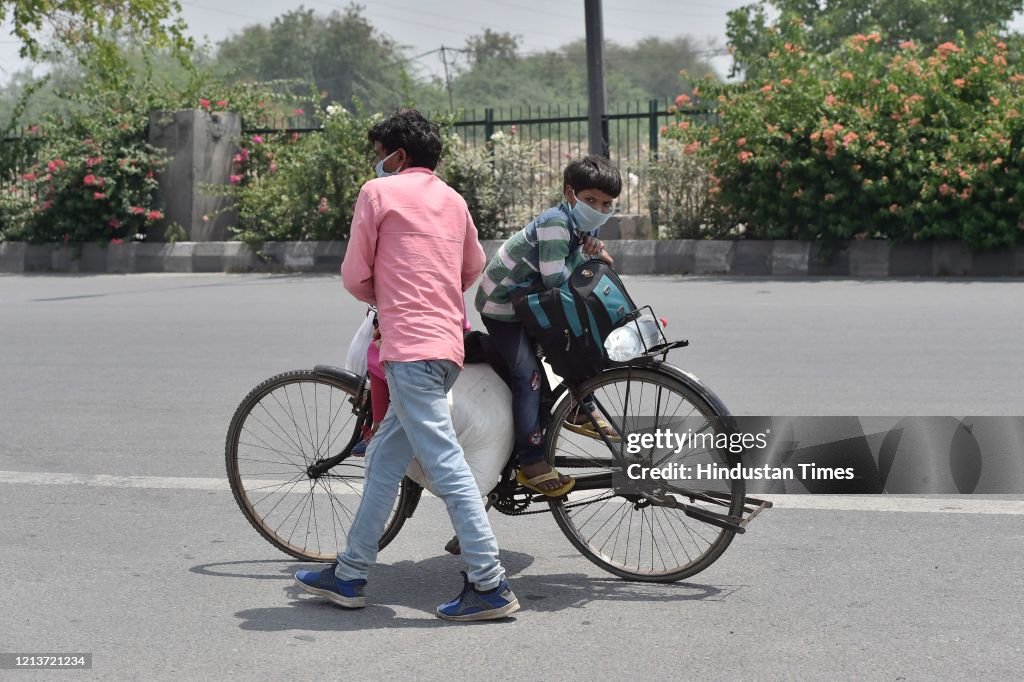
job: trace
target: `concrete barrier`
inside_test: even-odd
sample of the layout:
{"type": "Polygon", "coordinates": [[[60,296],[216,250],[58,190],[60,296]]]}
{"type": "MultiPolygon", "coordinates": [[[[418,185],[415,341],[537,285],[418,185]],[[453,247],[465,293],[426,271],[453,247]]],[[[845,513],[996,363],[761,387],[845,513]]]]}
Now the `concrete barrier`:
{"type": "MultiPolygon", "coordinates": [[[[818,243],[793,241],[615,240],[606,243],[620,273],[630,275],[709,275],[751,277],[834,277],[859,278],[908,277],[1024,277],[1024,246],[995,252],[971,253],[963,244],[952,242],[893,245],[884,241],[854,240],[827,249],[818,243]]],[[[64,272],[69,273],[104,273],[339,272],[348,242],[344,241],[316,242],[271,242],[256,251],[241,242],[180,242],[172,244],[140,242],[103,246],[91,243],[81,245],[0,243],[0,273],[64,272]]],[[[481,243],[489,260],[494,257],[502,241],[488,239],[481,243]]]]}

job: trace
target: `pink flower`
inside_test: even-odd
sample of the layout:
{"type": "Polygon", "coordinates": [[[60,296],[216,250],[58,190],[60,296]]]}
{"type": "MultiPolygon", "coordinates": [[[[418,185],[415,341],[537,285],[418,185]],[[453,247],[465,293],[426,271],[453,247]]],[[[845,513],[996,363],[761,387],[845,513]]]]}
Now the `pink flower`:
{"type": "Polygon", "coordinates": [[[838,100],[831,92],[825,98],[824,102],[826,106],[832,107],[837,104],[838,100]]]}
{"type": "Polygon", "coordinates": [[[93,199],[96,200],[101,200],[106,198],[105,194],[101,192],[94,192],[93,195],[93,199]]]}
{"type": "Polygon", "coordinates": [[[748,163],[753,156],[752,152],[746,151],[741,151],[737,156],[738,160],[742,163],[748,163]]]}
{"type": "Polygon", "coordinates": [[[842,141],[844,146],[848,146],[859,138],[859,136],[856,132],[850,131],[843,137],[842,141]]]}
{"type": "Polygon", "coordinates": [[[274,173],[277,171],[278,167],[276,163],[277,162],[271,162],[268,169],[270,173],[274,173]]]}
{"type": "Polygon", "coordinates": [[[209,220],[209,216],[205,214],[202,217],[202,221],[204,222],[208,222],[209,220]]]}
{"type": "Polygon", "coordinates": [[[147,220],[154,221],[162,220],[164,218],[164,214],[158,210],[151,210],[146,214],[147,220]]]}
{"type": "Polygon", "coordinates": [[[34,173],[28,172],[30,173],[26,173],[21,176],[22,179],[28,181],[34,181],[38,178],[37,177],[34,173]]]}
{"type": "Polygon", "coordinates": [[[121,221],[116,218],[112,218],[107,224],[113,229],[119,229],[122,225],[121,221]]]}
{"type": "Polygon", "coordinates": [[[294,132],[292,135],[292,140],[293,142],[297,142],[299,139],[299,134],[298,132],[294,132]]]}
{"type": "Polygon", "coordinates": [[[835,197],[834,198],[834,194],[830,193],[826,193],[824,196],[824,201],[829,202],[833,201],[835,197]]]}
{"type": "Polygon", "coordinates": [[[944,55],[948,53],[956,53],[961,51],[959,47],[955,44],[951,42],[945,42],[936,48],[940,53],[944,55]]]}
{"type": "Polygon", "coordinates": [[[675,99],[675,103],[677,107],[683,107],[691,102],[691,98],[685,94],[681,94],[675,99]]]}
{"type": "Polygon", "coordinates": [[[103,178],[92,174],[87,174],[83,179],[83,183],[87,186],[91,186],[102,187],[104,183],[103,178]]]}
{"type": "Polygon", "coordinates": [[[90,157],[86,159],[86,166],[91,168],[97,165],[103,161],[103,157],[90,157]]]}
{"type": "Polygon", "coordinates": [[[199,101],[199,105],[202,109],[206,110],[210,110],[211,103],[209,99],[201,98],[199,101]]]}
{"type": "Polygon", "coordinates": [[[760,92],[767,94],[771,92],[773,88],[771,84],[767,84],[760,88],[760,92]]]}
{"type": "Polygon", "coordinates": [[[736,143],[737,147],[743,147],[745,146],[747,141],[745,137],[742,137],[738,139],[736,143]]]}
{"type": "Polygon", "coordinates": [[[253,137],[252,135],[251,141],[255,144],[262,144],[263,140],[262,136],[258,135],[254,135],[253,137]]]}
{"type": "Polygon", "coordinates": [[[958,78],[953,81],[954,85],[959,88],[961,88],[965,87],[965,79],[961,78],[958,78]]]}
{"type": "Polygon", "coordinates": [[[899,48],[902,50],[913,49],[916,47],[916,43],[912,40],[906,40],[908,41],[903,41],[899,43],[899,48]]]}
{"type": "Polygon", "coordinates": [[[110,244],[115,245],[120,245],[124,243],[123,239],[117,238],[113,238],[115,239],[111,239],[110,244]]]}
{"type": "Polygon", "coordinates": [[[231,185],[237,185],[241,183],[243,176],[241,175],[229,175],[229,181],[231,185]]]}
{"type": "Polygon", "coordinates": [[[61,159],[57,159],[50,161],[47,165],[47,167],[50,172],[56,172],[67,166],[66,162],[61,159]]]}
{"type": "Polygon", "coordinates": [[[305,114],[304,110],[300,108],[296,108],[292,110],[292,114],[296,116],[301,116],[305,114]]]}
{"type": "Polygon", "coordinates": [[[139,206],[131,206],[128,211],[133,215],[144,215],[146,212],[146,208],[139,206]]]}
{"type": "Polygon", "coordinates": [[[228,104],[228,100],[224,99],[222,99],[217,101],[216,105],[220,108],[226,108],[228,104]]]}
{"type": "Polygon", "coordinates": [[[328,204],[327,197],[321,197],[318,207],[318,212],[322,214],[326,213],[330,210],[328,204]]]}
{"type": "Polygon", "coordinates": [[[695,141],[688,144],[684,147],[684,154],[691,155],[697,152],[700,148],[700,141],[695,141]]]}
{"type": "Polygon", "coordinates": [[[780,80],[780,84],[785,86],[789,86],[793,83],[792,79],[787,78],[783,78],[785,79],[780,80]]]}

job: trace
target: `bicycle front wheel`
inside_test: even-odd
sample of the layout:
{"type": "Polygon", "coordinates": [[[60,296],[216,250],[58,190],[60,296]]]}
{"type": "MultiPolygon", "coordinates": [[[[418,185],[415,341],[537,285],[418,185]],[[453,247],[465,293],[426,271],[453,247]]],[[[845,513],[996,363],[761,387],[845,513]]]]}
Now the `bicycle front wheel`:
{"type": "MultiPolygon", "coordinates": [[[[645,467],[688,467],[692,473],[699,467],[731,467],[740,462],[738,456],[716,447],[705,447],[720,434],[731,431],[730,421],[705,398],[683,382],[665,372],[646,368],[625,368],[606,371],[580,387],[580,395],[590,395],[605,413],[620,440],[612,445],[623,459],[617,459],[603,441],[568,428],[565,421],[578,407],[567,397],[556,407],[548,433],[547,455],[549,463],[580,480],[580,489],[550,503],[555,520],[570,542],[593,563],[624,579],[651,582],[673,582],[696,574],[710,566],[727,548],[736,532],[686,516],[682,509],[660,504],[644,495],[642,485],[637,489],[613,488],[610,481],[625,482],[622,462],[643,461],[645,467]],[[664,439],[653,447],[636,448],[641,434],[696,434],[687,447],[678,440],[664,439]],[[606,487],[585,486],[581,483],[588,478],[609,483],[606,487]],[[632,443],[632,454],[625,450],[632,443]]],[[[658,496],[720,514],[742,516],[745,488],[743,480],[687,481],[683,484],[659,483],[658,496]]]]}
{"type": "MultiPolygon", "coordinates": [[[[365,457],[349,456],[323,474],[311,475],[309,468],[335,455],[349,452],[361,436],[356,402],[360,386],[303,369],[273,376],[254,388],[239,405],[229,427],[226,442],[226,467],[231,488],[238,506],[254,528],[275,547],[296,558],[311,561],[333,561],[346,542],[349,529],[362,497],[365,457]]],[[[397,535],[415,498],[408,480],[404,480],[378,547],[382,549],[397,535]]]]}

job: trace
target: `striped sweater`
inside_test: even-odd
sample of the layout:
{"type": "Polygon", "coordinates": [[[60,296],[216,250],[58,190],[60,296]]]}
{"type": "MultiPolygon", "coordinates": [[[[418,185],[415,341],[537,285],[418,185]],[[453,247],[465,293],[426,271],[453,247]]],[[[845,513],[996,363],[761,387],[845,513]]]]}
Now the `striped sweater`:
{"type": "Polygon", "coordinates": [[[558,287],[568,279],[572,271],[585,260],[580,248],[581,234],[576,230],[567,202],[543,212],[533,221],[506,241],[487,265],[475,297],[475,306],[482,316],[503,321],[513,321],[517,319],[510,301],[510,291],[520,287],[529,287],[539,279],[545,288],[558,287]]]}

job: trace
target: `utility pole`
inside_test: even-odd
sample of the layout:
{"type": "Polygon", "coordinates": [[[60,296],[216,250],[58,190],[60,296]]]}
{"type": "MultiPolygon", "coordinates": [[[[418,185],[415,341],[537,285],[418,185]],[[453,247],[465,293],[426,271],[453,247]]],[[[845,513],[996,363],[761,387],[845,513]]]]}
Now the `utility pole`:
{"type": "Polygon", "coordinates": [[[446,54],[447,48],[442,45],[440,49],[442,61],[444,67],[446,87],[448,95],[450,107],[450,111],[454,112],[453,98],[451,81],[446,54]]]}
{"type": "Polygon", "coordinates": [[[585,0],[586,49],[588,82],[588,120],[590,153],[607,157],[609,153],[608,121],[606,115],[606,93],[604,71],[604,48],[601,0],[585,0]]]}

